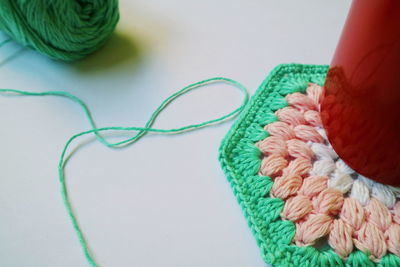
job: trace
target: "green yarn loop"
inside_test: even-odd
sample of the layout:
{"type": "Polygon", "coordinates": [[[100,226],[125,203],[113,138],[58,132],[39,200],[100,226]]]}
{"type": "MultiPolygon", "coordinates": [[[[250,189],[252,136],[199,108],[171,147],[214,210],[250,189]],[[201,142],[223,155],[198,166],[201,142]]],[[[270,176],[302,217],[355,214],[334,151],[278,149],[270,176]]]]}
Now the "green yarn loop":
{"type": "Polygon", "coordinates": [[[108,147],[117,147],[128,144],[131,144],[137,141],[147,133],[150,132],[162,134],[175,134],[187,131],[194,130],[214,124],[219,123],[231,118],[241,112],[246,105],[249,97],[247,90],[243,85],[231,79],[220,77],[215,77],[198,82],[187,86],[173,94],[164,100],[156,110],[151,115],[144,127],[109,127],[97,128],[92,115],[87,105],[79,98],[67,92],[59,91],[35,92],[31,92],[12,89],[0,89],[0,94],[5,95],[41,96],[54,96],[67,98],[78,104],[82,108],[87,119],[92,129],[73,135],[66,143],[63,149],[59,160],[58,171],[62,199],[85,256],[88,262],[92,266],[98,266],[90,251],[86,240],[80,227],[69,198],[64,171],[66,163],[66,155],[71,144],[74,140],[82,136],[92,134],[96,136],[97,140],[108,147]],[[231,112],[217,118],[198,123],[177,128],[167,129],[161,129],[151,128],[157,117],[168,105],[180,96],[194,89],[213,83],[225,83],[237,88],[242,92],[244,96],[242,104],[231,112]],[[120,131],[137,132],[134,136],[118,142],[113,143],[106,140],[100,133],[106,131],[120,131]]]}
{"type": "Polygon", "coordinates": [[[119,19],[118,0],[0,0],[0,30],[9,35],[12,39],[21,44],[48,56],[53,59],[67,61],[72,61],[80,59],[97,50],[107,41],[113,32],[119,19]]]}

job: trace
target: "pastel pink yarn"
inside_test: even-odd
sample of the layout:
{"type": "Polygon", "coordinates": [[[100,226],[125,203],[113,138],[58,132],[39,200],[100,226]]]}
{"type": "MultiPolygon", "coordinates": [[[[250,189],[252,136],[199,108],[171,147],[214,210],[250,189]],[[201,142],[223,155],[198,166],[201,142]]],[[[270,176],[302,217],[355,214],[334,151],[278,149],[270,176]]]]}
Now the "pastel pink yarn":
{"type": "MultiPolygon", "coordinates": [[[[344,259],[356,248],[367,253],[373,261],[378,261],[389,252],[400,257],[400,201],[389,202],[382,197],[386,188],[382,187],[383,192],[373,193],[368,181],[363,178],[353,180],[354,172],[341,161],[327,142],[322,126],[319,110],[322,88],[314,84],[309,84],[306,93],[294,93],[286,96],[288,106],[277,111],[278,121],[270,124],[265,127],[270,136],[256,144],[264,154],[259,173],[275,180],[271,190],[271,196],[281,198],[286,202],[281,215],[282,219],[294,221],[296,228],[296,233],[292,242],[300,246],[311,246],[324,237],[337,254],[344,259]],[[358,195],[365,195],[365,190],[369,190],[371,198],[363,198],[358,195]]],[[[373,190],[381,189],[377,184],[373,190]]]]}

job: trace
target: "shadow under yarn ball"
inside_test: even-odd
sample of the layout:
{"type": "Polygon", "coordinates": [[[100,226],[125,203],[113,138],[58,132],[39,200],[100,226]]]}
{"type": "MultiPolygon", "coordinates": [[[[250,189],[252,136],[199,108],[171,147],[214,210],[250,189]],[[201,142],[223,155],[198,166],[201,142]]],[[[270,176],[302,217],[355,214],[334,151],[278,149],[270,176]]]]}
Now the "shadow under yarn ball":
{"type": "Polygon", "coordinates": [[[142,47],[139,41],[128,34],[116,30],[103,47],[81,60],[75,61],[72,65],[74,69],[81,73],[98,73],[107,70],[121,68],[129,65],[129,70],[132,72],[141,65],[144,51],[143,45],[142,47]]]}
{"type": "Polygon", "coordinates": [[[115,28],[119,19],[118,0],[0,0],[0,29],[17,42],[23,45],[31,48],[53,59],[65,61],[72,61],[80,59],[92,53],[100,48],[109,39],[115,28]]]}

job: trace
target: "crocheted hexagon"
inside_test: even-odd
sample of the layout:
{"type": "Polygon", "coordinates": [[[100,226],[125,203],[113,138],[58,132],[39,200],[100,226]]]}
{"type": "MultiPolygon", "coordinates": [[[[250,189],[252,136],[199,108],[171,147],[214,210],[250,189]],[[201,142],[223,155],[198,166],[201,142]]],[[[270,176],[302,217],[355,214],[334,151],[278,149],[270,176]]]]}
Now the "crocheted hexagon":
{"type": "Polygon", "coordinates": [[[389,267],[400,266],[400,214],[399,189],[377,183],[359,175],[340,160],[330,145],[321,124],[319,113],[319,105],[322,89],[328,66],[290,64],[277,66],[261,85],[222,142],[220,149],[220,162],[260,248],[264,261],[275,266],[381,266],[389,267]]]}

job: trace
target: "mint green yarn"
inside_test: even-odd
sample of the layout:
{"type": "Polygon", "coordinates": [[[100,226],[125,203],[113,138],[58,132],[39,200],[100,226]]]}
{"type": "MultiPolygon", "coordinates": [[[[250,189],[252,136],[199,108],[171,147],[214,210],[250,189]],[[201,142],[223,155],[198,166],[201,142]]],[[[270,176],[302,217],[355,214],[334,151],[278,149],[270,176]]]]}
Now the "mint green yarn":
{"type": "Polygon", "coordinates": [[[80,59],[100,48],[109,38],[113,32],[119,19],[118,0],[0,0],[0,30],[9,35],[12,39],[21,44],[31,48],[56,60],[71,61],[80,59]]]}
{"type": "Polygon", "coordinates": [[[269,136],[265,126],[276,121],[275,111],[287,105],[285,98],[288,94],[305,91],[309,82],[323,85],[329,66],[290,64],[283,64],[278,66],[271,72],[252,97],[222,142],[220,149],[220,162],[235,195],[260,249],[261,254],[265,261],[275,267],[371,267],[377,266],[382,267],[400,267],[400,257],[392,253],[388,250],[386,255],[376,262],[371,259],[370,254],[359,250],[355,247],[346,260],[342,258],[327,243],[323,246],[298,246],[293,243],[293,238],[296,233],[296,227],[294,222],[282,218],[281,213],[285,205],[285,201],[270,194],[270,190],[274,185],[274,179],[260,174],[259,169],[254,166],[260,166],[260,150],[256,143],[269,136]]]}
{"type": "Polygon", "coordinates": [[[147,133],[149,132],[161,134],[177,134],[187,131],[194,130],[214,124],[219,123],[231,118],[241,112],[248,102],[248,95],[247,90],[244,86],[237,82],[227,78],[217,77],[204,80],[187,86],[173,94],[164,100],[156,110],[151,115],[144,127],[109,127],[97,128],[92,115],[87,105],[79,98],[67,92],[58,91],[36,92],[32,92],[10,89],[0,89],[0,94],[7,95],[40,96],[54,96],[67,98],[78,104],[83,110],[85,115],[89,122],[91,129],[74,135],[67,141],[63,149],[59,160],[58,171],[62,199],[87,261],[92,266],[98,266],[88,246],[88,244],[80,227],[69,198],[64,171],[66,164],[66,155],[71,144],[74,140],[82,136],[92,134],[96,136],[97,140],[108,147],[116,147],[133,143],[137,141],[147,133]],[[219,82],[229,84],[239,89],[244,95],[243,101],[239,107],[229,113],[214,119],[177,128],[167,129],[161,129],[151,128],[157,117],[170,103],[180,96],[196,88],[212,83],[217,83],[219,82]],[[137,132],[131,137],[121,141],[112,143],[108,141],[99,134],[106,131],[120,131],[137,132]]]}
{"type": "Polygon", "coordinates": [[[279,217],[285,203],[282,199],[271,197],[269,192],[274,182],[268,177],[259,174],[259,167],[261,163],[260,150],[255,144],[269,134],[264,130],[264,126],[276,121],[275,111],[288,105],[285,99],[286,94],[305,90],[308,82],[323,84],[329,66],[304,65],[296,64],[283,64],[276,67],[264,81],[250,100],[222,142],[220,149],[220,160],[223,171],[224,171],[253,234],[261,251],[262,256],[266,262],[276,267],[315,267],[319,266],[328,267],[344,266],[336,264],[338,256],[332,251],[327,254],[310,247],[298,247],[290,244],[296,229],[292,221],[284,221],[279,217]]]}

